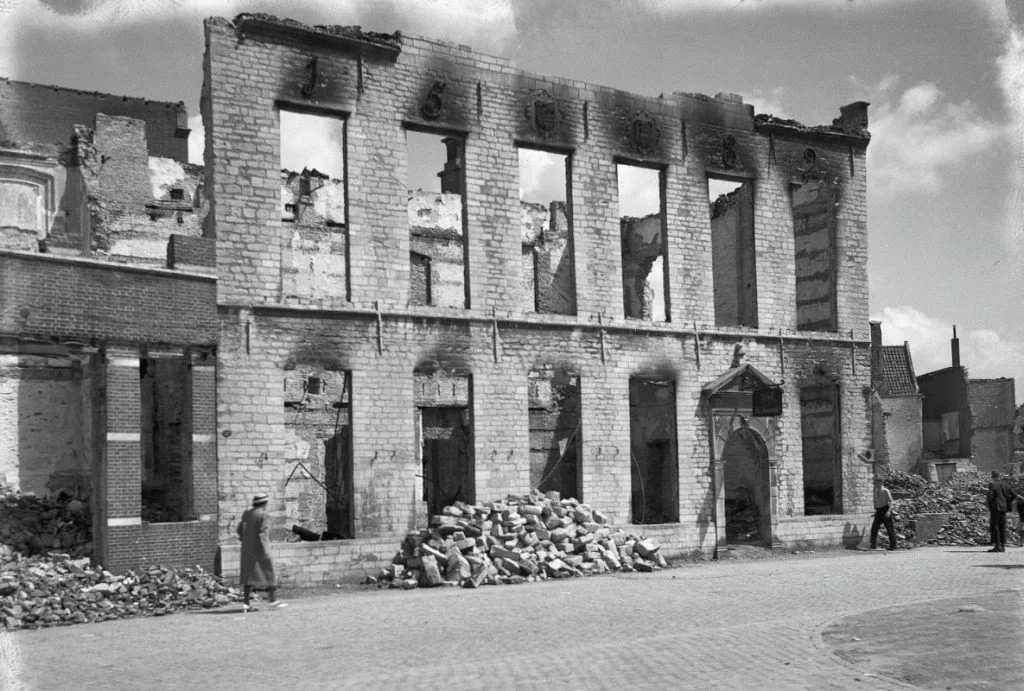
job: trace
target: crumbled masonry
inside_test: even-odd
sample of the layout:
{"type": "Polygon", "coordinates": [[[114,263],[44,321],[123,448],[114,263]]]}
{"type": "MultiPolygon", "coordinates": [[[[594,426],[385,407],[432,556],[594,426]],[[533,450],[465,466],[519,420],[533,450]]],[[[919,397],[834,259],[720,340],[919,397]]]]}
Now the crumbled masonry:
{"type": "Polygon", "coordinates": [[[149,615],[162,615],[186,609],[207,609],[239,601],[241,597],[237,589],[225,586],[222,580],[198,568],[168,569],[155,566],[118,575],[90,565],[90,556],[93,550],[88,503],[62,492],[57,498],[41,498],[0,486],[0,621],[7,630],[59,626],[149,615]]]}
{"type": "Polygon", "coordinates": [[[32,494],[24,494],[0,484],[0,544],[15,552],[28,556],[43,554],[53,551],[69,554],[69,558],[75,559],[93,556],[90,509],[84,498],[74,496],[67,492],[60,492],[57,497],[38,497],[32,494]]]}
{"type": "Polygon", "coordinates": [[[152,615],[159,616],[190,609],[208,609],[240,601],[241,597],[237,589],[225,586],[220,578],[207,573],[200,568],[168,569],[156,566],[115,575],[98,567],[90,567],[87,559],[72,560],[66,554],[54,553],[44,556],[24,557],[5,546],[0,546],[0,617],[7,630],[40,628],[152,615]]]}
{"type": "Polygon", "coordinates": [[[444,507],[441,514],[432,516],[429,528],[407,536],[391,565],[383,570],[379,577],[368,577],[365,583],[407,589],[444,585],[474,588],[484,585],[517,584],[552,578],[581,576],[612,571],[651,572],[668,566],[656,542],[609,526],[605,514],[573,499],[561,499],[558,492],[541,493],[536,490],[525,496],[509,496],[507,500],[473,505],[460,502],[444,507]]]}
{"type": "MultiPolygon", "coordinates": [[[[894,497],[893,506],[898,546],[912,547],[917,543],[915,525],[921,514],[951,514],[935,536],[923,541],[924,544],[970,546],[990,544],[989,513],[986,503],[986,496],[989,479],[985,474],[976,472],[959,472],[954,474],[950,480],[944,483],[932,483],[920,476],[899,471],[893,471],[885,475],[885,486],[889,488],[894,497]]],[[[1017,478],[1014,486],[1019,494],[1024,490],[1024,482],[1017,478]]],[[[879,534],[879,544],[887,544],[883,527],[879,534]]]]}

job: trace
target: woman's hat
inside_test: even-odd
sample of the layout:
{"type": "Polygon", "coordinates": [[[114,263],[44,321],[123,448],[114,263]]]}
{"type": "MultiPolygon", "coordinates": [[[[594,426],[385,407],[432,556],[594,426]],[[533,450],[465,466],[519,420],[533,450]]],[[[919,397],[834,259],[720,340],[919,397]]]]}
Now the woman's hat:
{"type": "Polygon", "coordinates": [[[255,506],[267,503],[269,499],[268,494],[262,493],[254,496],[252,501],[252,505],[255,506]]]}

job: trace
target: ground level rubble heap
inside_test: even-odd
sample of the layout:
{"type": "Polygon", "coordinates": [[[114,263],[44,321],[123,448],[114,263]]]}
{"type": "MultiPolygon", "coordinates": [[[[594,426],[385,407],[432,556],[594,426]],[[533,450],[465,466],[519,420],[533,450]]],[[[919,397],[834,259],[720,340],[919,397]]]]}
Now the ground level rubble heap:
{"type": "MultiPolygon", "coordinates": [[[[911,547],[918,543],[913,523],[917,517],[926,514],[951,514],[935,536],[927,540],[924,544],[968,546],[986,545],[990,543],[989,514],[986,499],[988,485],[991,479],[987,474],[971,471],[954,473],[948,481],[940,483],[931,482],[918,475],[897,471],[882,473],[885,484],[893,494],[893,510],[898,546],[911,547]]],[[[1010,478],[1012,488],[1024,496],[1024,478],[1010,478]]],[[[887,544],[885,529],[879,531],[879,544],[887,544]]]]}
{"type": "Polygon", "coordinates": [[[366,583],[408,589],[422,586],[457,585],[473,588],[483,585],[514,584],[550,578],[571,577],[613,571],[651,571],[668,566],[657,543],[612,527],[603,513],[573,499],[561,499],[558,492],[541,493],[535,491],[525,496],[509,496],[507,500],[473,505],[457,501],[430,518],[430,527],[407,536],[391,565],[383,570],[379,577],[369,577],[366,583]]]}
{"type": "Polygon", "coordinates": [[[89,507],[84,499],[63,494],[53,498],[22,494],[10,488],[0,487],[0,621],[7,630],[57,626],[149,615],[163,615],[186,609],[209,609],[239,601],[241,597],[237,589],[225,585],[221,579],[198,568],[169,569],[156,566],[116,575],[89,564],[92,551],[89,507]]]}

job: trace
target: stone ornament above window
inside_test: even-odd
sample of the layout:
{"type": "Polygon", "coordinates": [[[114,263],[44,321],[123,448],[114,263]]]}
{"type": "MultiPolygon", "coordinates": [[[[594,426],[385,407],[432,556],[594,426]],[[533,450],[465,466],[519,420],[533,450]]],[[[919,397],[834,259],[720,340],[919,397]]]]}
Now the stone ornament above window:
{"type": "Polygon", "coordinates": [[[527,109],[527,113],[530,124],[536,133],[545,138],[554,133],[562,122],[562,112],[557,100],[546,91],[536,93],[527,109]]]}
{"type": "Polygon", "coordinates": [[[657,122],[647,111],[640,111],[633,118],[630,129],[630,140],[637,152],[645,156],[657,147],[660,139],[660,130],[657,122]]]}
{"type": "Polygon", "coordinates": [[[435,80],[424,99],[420,109],[420,113],[426,120],[435,120],[441,115],[444,103],[443,100],[443,93],[446,87],[446,82],[441,80],[435,80]]]}

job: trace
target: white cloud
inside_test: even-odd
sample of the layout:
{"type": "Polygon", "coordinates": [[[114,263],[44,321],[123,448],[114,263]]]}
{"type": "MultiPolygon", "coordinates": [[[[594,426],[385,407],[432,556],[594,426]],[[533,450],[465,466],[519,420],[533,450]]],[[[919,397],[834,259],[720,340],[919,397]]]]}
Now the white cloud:
{"type": "MultiPolygon", "coordinates": [[[[908,341],[917,375],[951,366],[951,352],[952,324],[939,318],[928,315],[910,306],[885,307],[871,319],[882,321],[883,344],[901,344],[908,341]]],[[[1007,340],[994,330],[959,328],[957,333],[960,344],[960,359],[972,378],[987,378],[1010,377],[1015,379],[1015,389],[1018,402],[1024,401],[1024,342],[1007,340]]]]}
{"type": "Polygon", "coordinates": [[[520,199],[527,202],[547,204],[553,201],[565,201],[566,182],[565,173],[565,156],[526,148],[519,148],[519,169],[520,199]]]}
{"type": "Polygon", "coordinates": [[[1024,27],[1011,25],[1004,53],[997,62],[1001,87],[1010,117],[1009,135],[1015,152],[1015,164],[1011,172],[1011,187],[1007,200],[1004,221],[1004,237],[1007,247],[1013,248],[1018,260],[1015,264],[1019,277],[1024,278],[1024,27]]]}
{"type": "Polygon", "coordinates": [[[188,159],[191,164],[204,165],[205,131],[202,122],[202,116],[199,114],[189,116],[188,123],[190,130],[188,145],[188,159]]]}
{"type": "Polygon", "coordinates": [[[790,117],[787,113],[785,108],[782,104],[784,90],[782,86],[777,86],[767,92],[760,89],[755,89],[751,95],[743,94],[744,102],[754,106],[755,113],[762,114],[770,114],[780,118],[787,119],[790,117]]]}
{"type": "MultiPolygon", "coordinates": [[[[426,36],[440,36],[451,42],[470,44],[478,51],[501,53],[515,37],[516,31],[511,0],[476,0],[470,5],[463,0],[392,0],[386,5],[378,0],[305,0],[302,5],[303,15],[316,17],[306,21],[311,24],[358,24],[386,9],[401,21],[401,29],[406,32],[426,36]]],[[[88,33],[105,24],[193,16],[198,22],[208,16],[232,17],[243,12],[267,12],[281,16],[290,16],[289,4],[278,0],[80,0],[70,3],[65,0],[15,0],[10,20],[1,23],[16,31],[16,26],[31,26],[88,33]]]]}
{"type": "Polygon", "coordinates": [[[657,170],[628,165],[618,165],[619,215],[624,216],[641,217],[660,212],[660,195],[659,174],[657,170]]]}
{"type": "Polygon", "coordinates": [[[486,53],[502,53],[516,36],[515,20],[511,0],[477,0],[470,4],[462,0],[394,0],[396,14],[403,19],[403,30],[420,35],[444,37],[445,41],[470,45],[475,50],[486,53]]]}
{"type": "Polygon", "coordinates": [[[887,77],[886,89],[878,92],[882,100],[874,105],[871,127],[872,143],[868,150],[870,183],[874,191],[891,194],[913,191],[937,192],[942,188],[944,170],[960,164],[967,158],[982,153],[1002,140],[1006,133],[1005,125],[987,119],[980,115],[970,100],[959,103],[949,102],[935,83],[922,82],[906,90],[895,100],[887,94],[895,82],[887,77]]]}
{"type": "Polygon", "coordinates": [[[282,110],[280,114],[281,148],[281,167],[298,172],[304,168],[315,169],[335,179],[344,179],[344,123],[340,119],[296,113],[282,110]]]}

